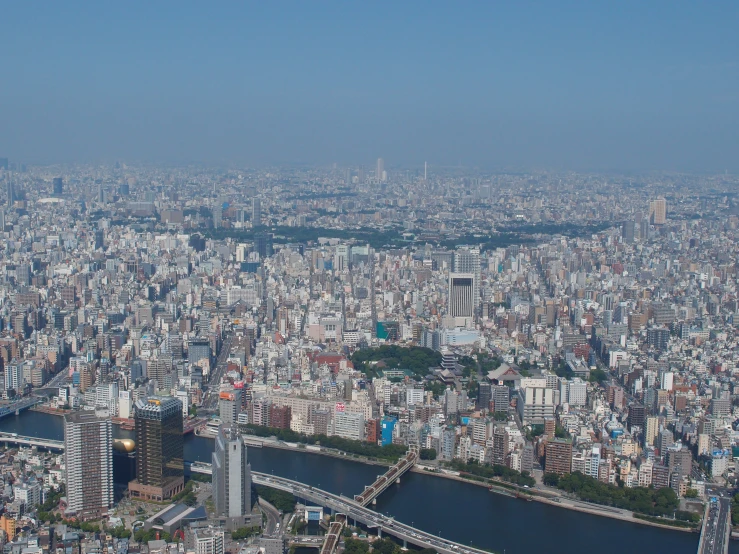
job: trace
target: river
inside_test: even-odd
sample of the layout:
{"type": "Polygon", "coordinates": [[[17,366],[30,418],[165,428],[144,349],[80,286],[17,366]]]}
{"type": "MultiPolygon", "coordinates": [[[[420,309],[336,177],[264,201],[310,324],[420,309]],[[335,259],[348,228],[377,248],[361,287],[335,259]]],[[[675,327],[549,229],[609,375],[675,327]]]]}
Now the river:
{"type": "MultiPolygon", "coordinates": [[[[582,513],[535,502],[528,502],[490,493],[484,487],[418,473],[407,473],[398,484],[380,496],[376,509],[401,521],[451,540],[509,554],[525,554],[535,552],[554,554],[593,552],[600,554],[619,554],[634,549],[646,552],[668,552],[672,554],[693,554],[697,551],[698,534],[668,530],[582,513]]],[[[250,448],[248,456],[254,470],[293,479],[336,493],[351,496],[359,492],[381,472],[380,467],[312,453],[269,448],[250,448]]],[[[0,430],[63,441],[63,418],[29,410],[18,416],[10,416],[0,420],[0,430]]],[[[214,440],[191,435],[185,438],[185,460],[210,462],[214,440]]],[[[132,437],[132,433],[113,427],[117,437],[132,437]]],[[[736,543],[732,543],[730,553],[739,554],[736,543]]]]}

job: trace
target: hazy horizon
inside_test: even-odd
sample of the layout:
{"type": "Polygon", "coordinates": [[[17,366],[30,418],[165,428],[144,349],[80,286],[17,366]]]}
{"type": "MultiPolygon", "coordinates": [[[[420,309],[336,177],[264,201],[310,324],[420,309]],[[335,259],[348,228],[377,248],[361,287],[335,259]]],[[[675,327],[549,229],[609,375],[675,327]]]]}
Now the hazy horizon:
{"type": "Polygon", "coordinates": [[[288,163],[316,165],[370,163],[381,155],[389,166],[447,166],[597,170],[739,171],[739,38],[734,31],[739,5],[726,2],[699,4],[661,2],[608,4],[566,3],[498,5],[421,2],[356,4],[286,2],[206,5],[186,3],[62,4],[44,2],[5,5],[0,47],[6,54],[0,91],[0,156],[22,163],[130,162],[270,165],[288,163]]]}

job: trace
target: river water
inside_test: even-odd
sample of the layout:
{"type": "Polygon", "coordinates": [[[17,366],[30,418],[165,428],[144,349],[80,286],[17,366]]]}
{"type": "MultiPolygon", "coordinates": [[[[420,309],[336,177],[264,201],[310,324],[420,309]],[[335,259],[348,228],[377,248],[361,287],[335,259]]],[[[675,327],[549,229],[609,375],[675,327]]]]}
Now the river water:
{"type": "MultiPolygon", "coordinates": [[[[654,553],[693,554],[697,551],[698,534],[667,530],[573,511],[536,502],[528,502],[491,493],[484,487],[422,474],[407,473],[400,484],[392,487],[379,497],[376,509],[399,520],[451,540],[509,554],[526,554],[530,553],[565,554],[588,552],[603,554],[619,554],[632,550],[654,553]]],[[[266,448],[250,448],[248,456],[254,470],[293,479],[339,494],[353,496],[374,480],[382,471],[381,467],[305,452],[266,448]]],[[[63,441],[63,418],[29,410],[18,416],[10,416],[0,420],[0,430],[63,441]]],[[[190,435],[185,438],[185,460],[210,462],[214,440],[190,435]]],[[[132,434],[114,426],[115,436],[132,438],[132,434]]],[[[729,552],[739,553],[734,542],[729,552]]]]}

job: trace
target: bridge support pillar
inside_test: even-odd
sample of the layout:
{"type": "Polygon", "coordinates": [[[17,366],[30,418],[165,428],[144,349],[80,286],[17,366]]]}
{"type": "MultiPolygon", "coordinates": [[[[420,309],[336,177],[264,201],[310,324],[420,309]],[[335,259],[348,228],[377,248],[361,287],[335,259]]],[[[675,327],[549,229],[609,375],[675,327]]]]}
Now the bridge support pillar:
{"type": "Polygon", "coordinates": [[[377,502],[377,498],[375,498],[377,497],[373,498],[372,503],[373,506],[376,506],[377,502]]]}
{"type": "Polygon", "coordinates": [[[406,549],[407,549],[407,542],[404,538],[403,540],[403,548],[406,549]]]}
{"type": "Polygon", "coordinates": [[[398,484],[400,484],[401,480],[399,476],[398,478],[397,478],[395,483],[398,484]]]}
{"type": "Polygon", "coordinates": [[[381,538],[382,538],[382,529],[378,527],[378,537],[381,538]]]}

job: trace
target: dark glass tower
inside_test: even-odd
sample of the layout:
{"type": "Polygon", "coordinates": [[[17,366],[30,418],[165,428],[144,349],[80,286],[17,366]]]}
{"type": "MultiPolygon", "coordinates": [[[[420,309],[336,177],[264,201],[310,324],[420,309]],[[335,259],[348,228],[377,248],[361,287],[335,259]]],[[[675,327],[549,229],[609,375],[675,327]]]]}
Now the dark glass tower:
{"type": "Polygon", "coordinates": [[[182,403],[173,397],[150,397],[136,401],[134,416],[137,454],[136,469],[137,479],[129,483],[130,496],[159,501],[168,499],[180,492],[184,486],[183,431],[182,403]]]}

